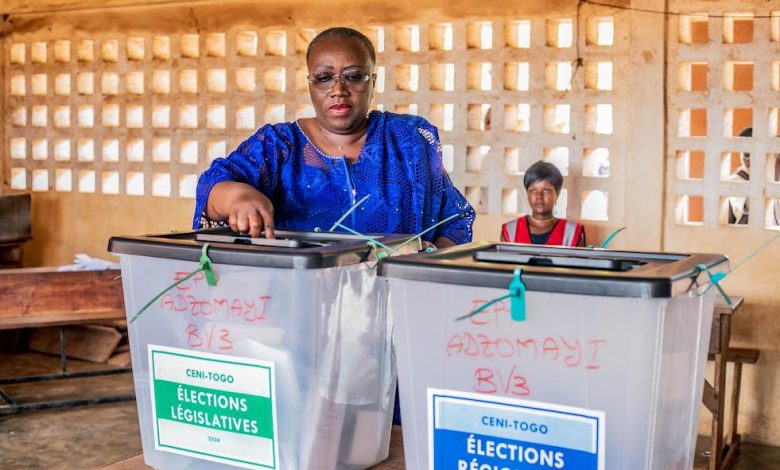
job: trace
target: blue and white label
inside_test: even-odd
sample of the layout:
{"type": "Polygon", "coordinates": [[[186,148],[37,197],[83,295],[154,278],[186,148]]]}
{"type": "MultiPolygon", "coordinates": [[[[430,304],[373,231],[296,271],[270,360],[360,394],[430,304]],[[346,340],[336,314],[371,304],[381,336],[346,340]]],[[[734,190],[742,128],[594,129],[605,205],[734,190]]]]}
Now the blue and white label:
{"type": "Polygon", "coordinates": [[[428,388],[429,466],[430,470],[515,470],[538,469],[601,470],[605,469],[605,416],[603,412],[545,403],[479,394],[428,388]]]}

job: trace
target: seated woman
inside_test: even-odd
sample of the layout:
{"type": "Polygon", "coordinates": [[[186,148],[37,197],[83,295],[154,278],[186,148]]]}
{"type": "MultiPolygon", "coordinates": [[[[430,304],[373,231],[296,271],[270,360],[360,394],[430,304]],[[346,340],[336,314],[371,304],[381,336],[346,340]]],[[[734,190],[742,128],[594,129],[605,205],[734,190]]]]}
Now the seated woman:
{"type": "Polygon", "coordinates": [[[332,28],[319,33],[308,46],[307,57],[309,91],[316,117],[262,127],[227,157],[218,159],[200,176],[197,188],[194,228],[200,228],[227,223],[235,231],[274,238],[274,228],[306,231],[327,230],[345,213],[366,196],[370,196],[341,223],[361,233],[418,233],[451,216],[455,217],[423,236],[423,240],[441,247],[470,242],[475,212],[465,198],[454,186],[444,168],[437,129],[423,118],[368,110],[376,81],[374,47],[366,36],[350,28],[332,28]]]}
{"type": "Polygon", "coordinates": [[[502,226],[501,241],[515,242],[519,243],[572,246],[585,246],[585,235],[584,228],[581,224],[564,219],[558,219],[553,216],[553,209],[558,198],[563,181],[560,171],[552,164],[540,160],[529,167],[524,176],[524,184],[531,209],[531,214],[506,223],[502,226]]]}
{"type": "MultiPolygon", "coordinates": [[[[741,197],[733,196],[727,198],[728,204],[728,224],[747,225],[749,217],[749,201],[747,197],[741,197]]],[[[740,155],[740,166],[727,179],[727,181],[734,182],[747,182],[750,178],[750,153],[743,151],[740,155]]],[[[752,127],[748,127],[739,134],[740,137],[752,137],[752,127]]]]}

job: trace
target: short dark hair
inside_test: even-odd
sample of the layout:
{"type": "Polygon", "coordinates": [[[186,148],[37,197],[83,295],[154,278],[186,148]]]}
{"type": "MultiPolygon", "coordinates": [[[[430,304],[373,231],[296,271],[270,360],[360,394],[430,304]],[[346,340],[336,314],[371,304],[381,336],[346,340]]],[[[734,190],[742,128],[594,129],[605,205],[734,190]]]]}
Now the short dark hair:
{"type": "Polygon", "coordinates": [[[555,189],[559,194],[563,183],[563,176],[556,166],[548,162],[542,161],[537,161],[526,170],[523,181],[526,191],[530,185],[539,181],[548,181],[555,189]]]}
{"type": "Polygon", "coordinates": [[[752,127],[747,127],[740,132],[739,137],[752,137],[752,127]]]}
{"type": "Polygon", "coordinates": [[[316,35],[309,44],[306,53],[306,61],[309,61],[313,47],[317,44],[323,41],[331,38],[348,39],[355,40],[362,44],[368,51],[372,64],[376,64],[376,55],[374,47],[370,39],[362,33],[354,29],[345,27],[334,27],[325,30],[316,35]]]}

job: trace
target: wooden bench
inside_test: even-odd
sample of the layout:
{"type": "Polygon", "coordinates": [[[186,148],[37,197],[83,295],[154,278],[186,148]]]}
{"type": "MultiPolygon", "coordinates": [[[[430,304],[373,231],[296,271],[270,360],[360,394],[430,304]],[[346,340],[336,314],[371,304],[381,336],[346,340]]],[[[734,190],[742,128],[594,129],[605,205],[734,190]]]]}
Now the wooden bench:
{"type": "Polygon", "coordinates": [[[743,298],[736,297],[731,306],[718,303],[715,308],[708,358],[714,362],[714,374],[713,385],[705,380],[703,396],[703,404],[713,415],[709,466],[709,470],[725,470],[732,467],[740,451],[741,437],[737,432],[737,423],[741,382],[742,364],[755,364],[759,357],[758,349],[730,348],[731,324],[732,315],[743,305],[743,298]],[[729,362],[733,363],[732,392],[729,401],[729,408],[731,420],[728,438],[724,438],[724,432],[726,413],[726,369],[729,362]]]}
{"type": "Polygon", "coordinates": [[[133,400],[133,395],[113,396],[89,399],[55,401],[18,404],[1,389],[2,385],[21,383],[100,376],[131,372],[131,368],[123,367],[89,371],[71,372],[67,371],[67,354],[66,329],[68,325],[73,325],[125,318],[122,287],[118,270],[59,272],[52,268],[32,268],[28,269],[12,269],[0,271],[0,330],[24,328],[59,327],[60,370],[52,373],[0,378],[0,416],[30,410],[70,407],[91,404],[133,400]]]}

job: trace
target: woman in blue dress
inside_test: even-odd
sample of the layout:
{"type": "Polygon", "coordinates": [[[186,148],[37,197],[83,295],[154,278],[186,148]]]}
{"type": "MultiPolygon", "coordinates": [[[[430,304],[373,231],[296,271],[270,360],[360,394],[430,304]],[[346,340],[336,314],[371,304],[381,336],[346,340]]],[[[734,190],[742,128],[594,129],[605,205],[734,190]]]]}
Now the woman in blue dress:
{"type": "Polygon", "coordinates": [[[327,230],[347,211],[366,196],[366,200],[341,223],[361,233],[418,233],[449,217],[454,217],[426,234],[422,239],[441,247],[471,241],[475,211],[452,183],[442,164],[441,147],[437,129],[423,118],[368,110],[375,84],[375,52],[370,40],[356,30],[332,27],[314,38],[307,51],[309,91],[316,117],[262,127],[227,157],[218,159],[201,175],[198,184],[194,227],[199,228],[227,222],[234,231],[274,238],[274,228],[309,231],[317,229],[327,230]]]}

